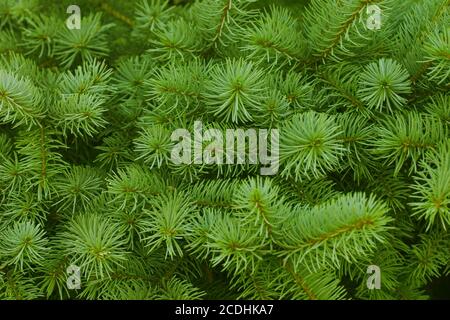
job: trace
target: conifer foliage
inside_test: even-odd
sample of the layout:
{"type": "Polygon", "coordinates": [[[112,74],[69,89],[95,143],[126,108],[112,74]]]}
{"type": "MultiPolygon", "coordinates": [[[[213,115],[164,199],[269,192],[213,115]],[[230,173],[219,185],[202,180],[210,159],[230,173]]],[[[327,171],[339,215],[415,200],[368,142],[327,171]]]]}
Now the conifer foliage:
{"type": "Polygon", "coordinates": [[[427,299],[436,297],[434,288],[450,277],[450,13],[448,0],[305,0],[301,1],[231,0],[194,0],[78,1],[81,28],[69,28],[68,1],[32,0],[1,0],[0,5],[0,299],[427,299]],[[259,175],[263,163],[216,163],[195,161],[173,162],[173,131],[182,128],[192,133],[198,121],[218,135],[234,130],[259,129],[279,131],[279,170],[272,175],[259,175]],[[381,273],[381,287],[368,287],[368,266],[377,266],[381,273]]]}

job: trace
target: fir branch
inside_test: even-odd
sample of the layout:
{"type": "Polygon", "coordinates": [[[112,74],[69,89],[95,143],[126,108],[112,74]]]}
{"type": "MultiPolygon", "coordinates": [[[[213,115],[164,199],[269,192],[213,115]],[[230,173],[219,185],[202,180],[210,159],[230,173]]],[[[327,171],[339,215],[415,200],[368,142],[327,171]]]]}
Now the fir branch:
{"type": "Polygon", "coordinates": [[[408,73],[399,64],[392,60],[382,58],[376,63],[369,64],[362,73],[360,77],[358,95],[363,102],[367,103],[368,107],[372,109],[376,108],[380,111],[385,110],[391,114],[394,108],[399,108],[406,103],[406,98],[402,97],[401,94],[406,94],[411,92],[410,86],[410,82],[408,79],[408,73]]]}
{"type": "Polygon", "coordinates": [[[40,265],[48,252],[47,244],[48,240],[45,238],[45,234],[40,226],[27,221],[28,222],[17,222],[2,232],[1,236],[4,240],[0,246],[2,254],[0,255],[7,265],[13,265],[15,270],[20,270],[22,273],[25,269],[29,270],[33,270],[33,266],[40,265]]]}
{"type": "Polygon", "coordinates": [[[305,178],[323,176],[327,171],[335,169],[344,150],[342,145],[338,138],[341,132],[333,117],[321,113],[308,112],[308,113],[296,115],[290,121],[286,122],[281,135],[280,160],[283,166],[282,175],[293,177],[298,180],[305,178]]]}
{"type": "Polygon", "coordinates": [[[206,104],[209,112],[218,119],[228,122],[239,123],[251,121],[253,119],[251,111],[256,109],[261,102],[263,96],[264,84],[262,71],[258,69],[250,62],[246,62],[242,59],[238,60],[227,60],[223,65],[214,67],[210,74],[210,81],[206,86],[208,91],[205,94],[206,104]]]}
{"type": "Polygon", "coordinates": [[[99,14],[95,15],[92,15],[82,19],[81,23],[83,28],[71,30],[67,28],[63,28],[59,33],[56,39],[55,54],[56,58],[66,67],[70,67],[75,63],[82,61],[89,61],[97,57],[101,57],[105,56],[110,52],[106,41],[105,32],[113,26],[112,24],[102,25],[100,21],[101,16],[99,14]]]}
{"type": "Polygon", "coordinates": [[[33,85],[29,79],[15,76],[14,74],[4,70],[0,70],[0,116],[3,122],[8,123],[12,123],[16,125],[27,125],[30,127],[33,125],[38,125],[40,120],[43,116],[42,98],[39,90],[33,85]]]}
{"type": "Polygon", "coordinates": [[[151,211],[146,211],[148,218],[143,225],[143,230],[144,236],[142,240],[149,248],[150,252],[164,243],[166,247],[166,257],[173,257],[177,255],[183,256],[183,251],[179,241],[188,237],[190,228],[190,221],[193,214],[193,210],[190,204],[182,194],[172,194],[167,196],[163,196],[156,200],[151,211]]]}
{"type": "Polygon", "coordinates": [[[64,230],[58,235],[58,244],[69,258],[71,263],[80,267],[82,273],[88,280],[92,277],[99,278],[106,277],[110,277],[115,268],[122,266],[127,256],[127,252],[125,249],[124,230],[109,220],[97,214],[89,214],[76,215],[66,226],[64,230]]]}
{"type": "Polygon", "coordinates": [[[393,219],[387,216],[388,209],[384,203],[376,201],[373,197],[366,198],[365,194],[356,194],[352,195],[345,195],[313,208],[306,212],[299,208],[297,213],[293,217],[294,224],[284,230],[283,234],[276,240],[283,249],[279,254],[286,260],[292,259],[296,271],[304,262],[307,268],[312,270],[326,266],[340,267],[341,261],[354,261],[366,255],[375,248],[376,244],[385,240],[383,234],[389,229],[388,225],[393,219]]]}
{"type": "Polygon", "coordinates": [[[446,130],[441,123],[430,117],[414,112],[410,112],[405,115],[399,115],[395,117],[389,117],[384,120],[381,126],[376,128],[377,140],[373,141],[374,153],[384,160],[387,165],[395,164],[395,175],[399,172],[407,160],[411,161],[410,165],[409,172],[413,172],[417,171],[417,163],[427,150],[435,148],[438,143],[447,135],[446,130]]]}
{"type": "Polygon", "coordinates": [[[440,224],[445,230],[450,223],[450,216],[449,212],[450,200],[450,185],[449,181],[450,173],[450,145],[448,139],[446,143],[442,143],[437,151],[430,151],[426,160],[422,162],[421,169],[416,177],[416,182],[413,186],[415,192],[413,196],[416,201],[411,204],[415,210],[414,215],[427,219],[427,230],[436,222],[440,224]]]}

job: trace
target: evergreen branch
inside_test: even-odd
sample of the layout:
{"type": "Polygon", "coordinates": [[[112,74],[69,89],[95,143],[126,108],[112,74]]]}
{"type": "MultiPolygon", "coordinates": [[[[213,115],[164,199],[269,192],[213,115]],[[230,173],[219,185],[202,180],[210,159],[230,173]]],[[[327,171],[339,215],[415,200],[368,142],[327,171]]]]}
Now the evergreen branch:
{"type": "Polygon", "coordinates": [[[222,265],[224,269],[235,275],[245,272],[247,270],[252,273],[255,271],[257,262],[263,260],[262,256],[264,249],[254,231],[249,228],[245,228],[239,224],[239,220],[232,217],[224,216],[218,219],[210,234],[210,239],[207,245],[210,249],[212,257],[210,259],[213,266],[222,265]]]}
{"type": "Polygon", "coordinates": [[[99,215],[90,213],[75,216],[66,226],[64,230],[58,235],[58,244],[69,258],[71,263],[78,266],[88,280],[93,276],[97,278],[110,277],[112,272],[118,267],[122,267],[128,253],[125,249],[124,234],[124,230],[108,219],[105,219],[99,215]]]}
{"type": "Polygon", "coordinates": [[[97,57],[101,57],[106,56],[109,52],[105,35],[105,32],[113,26],[112,24],[102,25],[100,21],[101,16],[99,14],[95,15],[92,15],[82,19],[81,24],[83,27],[79,29],[70,30],[65,28],[60,31],[56,39],[55,52],[56,58],[66,67],[70,67],[74,64],[80,61],[89,61],[97,57]]]}
{"type": "Polygon", "coordinates": [[[251,111],[256,109],[261,102],[264,88],[263,73],[250,62],[246,62],[242,59],[237,60],[227,60],[224,64],[216,66],[210,71],[210,81],[205,85],[208,91],[204,94],[207,108],[211,115],[218,119],[228,122],[239,123],[251,121],[253,119],[251,111]]]}
{"type": "Polygon", "coordinates": [[[110,176],[107,180],[108,186],[108,193],[112,195],[110,203],[115,204],[116,210],[121,210],[130,205],[132,206],[132,210],[136,210],[138,207],[143,208],[148,201],[149,197],[160,195],[166,188],[164,182],[160,180],[157,176],[150,172],[146,169],[137,165],[131,165],[123,169],[120,169],[115,173],[110,176]]]}
{"type": "Polygon", "coordinates": [[[4,70],[0,70],[0,116],[3,123],[12,123],[16,125],[27,125],[30,127],[33,125],[38,125],[40,120],[43,116],[42,99],[41,94],[37,88],[33,85],[29,79],[17,77],[14,74],[4,70]]]}
{"type": "Polygon", "coordinates": [[[435,148],[438,143],[446,136],[446,130],[439,121],[424,115],[419,114],[415,112],[410,112],[403,116],[389,117],[383,122],[382,126],[376,128],[377,136],[379,139],[373,142],[374,148],[374,153],[378,155],[381,159],[385,159],[385,163],[389,165],[395,164],[395,175],[399,172],[407,160],[411,161],[409,172],[413,172],[417,171],[417,163],[426,150],[435,148]]]}
{"type": "Polygon", "coordinates": [[[358,94],[361,100],[366,103],[370,109],[377,108],[380,112],[385,108],[390,114],[394,108],[399,108],[405,104],[407,100],[400,94],[406,94],[411,92],[410,86],[410,82],[408,79],[408,73],[398,64],[394,61],[389,59],[387,60],[382,58],[376,63],[369,64],[362,73],[360,77],[360,89],[358,90],[358,94]]]}
{"type": "Polygon", "coordinates": [[[336,169],[339,160],[344,150],[342,145],[338,138],[340,134],[340,129],[333,117],[323,114],[312,112],[296,115],[289,121],[285,125],[284,129],[281,134],[280,157],[280,161],[283,166],[282,175],[293,177],[297,180],[313,177],[317,178],[324,175],[328,171],[336,169]]]}
{"type": "Polygon", "coordinates": [[[154,46],[154,48],[148,49],[148,52],[155,55],[160,60],[165,62],[178,61],[187,61],[196,57],[200,50],[202,43],[192,23],[183,19],[179,19],[167,23],[162,30],[155,30],[156,39],[150,41],[154,46]]]}
{"type": "Polygon", "coordinates": [[[218,49],[219,45],[226,46],[234,42],[236,35],[240,33],[245,23],[252,19],[254,12],[247,9],[248,5],[255,1],[253,0],[203,0],[195,3],[192,7],[192,14],[195,18],[196,23],[203,34],[210,48],[218,49]]]}
{"type": "Polygon", "coordinates": [[[123,22],[129,26],[129,27],[133,27],[133,21],[128,17],[118,11],[114,8],[112,7],[108,4],[103,2],[102,4],[101,2],[101,9],[107,13],[108,13],[117,19],[123,22]]]}
{"type": "Polygon", "coordinates": [[[387,224],[393,220],[385,214],[389,211],[384,203],[376,201],[373,197],[366,198],[363,194],[341,196],[326,203],[312,208],[307,213],[300,209],[294,216],[294,224],[284,231],[276,241],[284,250],[279,253],[285,260],[292,258],[296,271],[304,262],[308,268],[314,269],[328,265],[339,267],[342,261],[354,261],[366,255],[374,249],[377,243],[384,241],[384,235],[388,228],[387,224]]]}
{"type": "Polygon", "coordinates": [[[42,297],[42,293],[32,279],[28,278],[22,273],[18,272],[8,271],[5,276],[0,272],[0,298],[3,300],[29,300],[38,299],[42,297]]]}
{"type": "Polygon", "coordinates": [[[148,219],[143,224],[143,228],[144,236],[142,240],[149,248],[150,252],[164,243],[166,247],[166,256],[173,257],[177,255],[182,256],[183,251],[179,242],[183,239],[188,237],[190,228],[191,221],[193,214],[193,210],[190,205],[185,196],[181,194],[171,194],[157,199],[153,205],[153,210],[147,211],[148,219]]]}
{"type": "Polygon", "coordinates": [[[422,162],[421,169],[416,177],[416,182],[413,186],[415,192],[413,195],[415,202],[410,204],[415,210],[414,215],[427,219],[427,230],[435,223],[435,218],[445,230],[450,223],[450,186],[449,182],[450,172],[450,145],[448,139],[445,143],[441,144],[439,148],[435,151],[430,151],[427,160],[422,162]]]}
{"type": "Polygon", "coordinates": [[[323,61],[331,56],[338,56],[337,51],[341,54],[352,54],[344,44],[346,40],[350,45],[359,46],[370,38],[365,30],[357,24],[364,25],[361,21],[366,8],[372,4],[380,4],[381,0],[357,0],[331,1],[313,0],[310,5],[306,14],[305,19],[307,23],[307,34],[311,44],[313,46],[317,59],[323,61]]]}
{"type": "Polygon", "coordinates": [[[272,7],[271,12],[264,15],[251,26],[243,31],[243,37],[247,39],[247,43],[242,49],[249,52],[249,56],[260,63],[265,63],[272,68],[277,66],[281,67],[287,63],[298,62],[302,60],[305,50],[302,46],[305,42],[296,26],[296,22],[287,9],[272,7]],[[294,34],[299,36],[292,36],[292,30],[294,26],[294,34]]]}
{"type": "Polygon", "coordinates": [[[135,16],[136,16],[135,23],[135,27],[142,32],[146,32],[149,30],[152,32],[162,29],[168,21],[172,16],[173,12],[173,7],[170,7],[167,0],[150,0],[150,4],[148,0],[144,0],[138,4],[136,9],[135,16]]]}
{"type": "Polygon", "coordinates": [[[2,232],[1,235],[4,240],[0,246],[2,254],[0,255],[7,265],[13,265],[15,270],[19,270],[22,272],[27,269],[29,270],[33,270],[33,266],[40,265],[48,252],[47,244],[48,240],[45,238],[45,234],[39,225],[28,222],[17,222],[2,232]]]}
{"type": "Polygon", "coordinates": [[[234,197],[234,209],[237,210],[235,214],[244,225],[248,225],[250,227],[254,226],[258,227],[258,234],[264,237],[264,238],[271,237],[273,232],[277,232],[278,227],[286,217],[284,216],[285,212],[279,208],[281,201],[278,194],[279,190],[277,186],[273,186],[270,180],[253,179],[242,184],[237,190],[234,197]]]}

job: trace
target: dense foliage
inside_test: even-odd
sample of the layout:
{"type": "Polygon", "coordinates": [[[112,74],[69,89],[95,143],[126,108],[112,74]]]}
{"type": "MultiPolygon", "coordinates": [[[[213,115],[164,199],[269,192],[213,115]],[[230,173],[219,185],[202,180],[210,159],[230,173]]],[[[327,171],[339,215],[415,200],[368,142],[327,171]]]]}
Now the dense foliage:
{"type": "Polygon", "coordinates": [[[119,1],[77,0],[81,13],[80,29],[70,29],[65,22],[74,13],[66,10],[73,1],[35,0],[0,0],[0,299],[435,299],[434,290],[450,276],[450,28],[449,0],[311,0],[307,1],[225,0],[168,1],[160,0],[119,1]],[[192,162],[178,164],[171,161],[174,129],[185,128],[192,133],[196,120],[225,134],[228,129],[279,129],[279,171],[273,175],[260,175],[260,163],[221,164],[192,162]],[[381,288],[369,290],[367,268],[373,264],[381,269],[381,288]],[[82,287],[73,289],[66,283],[74,267],[79,267],[82,287]]]}

